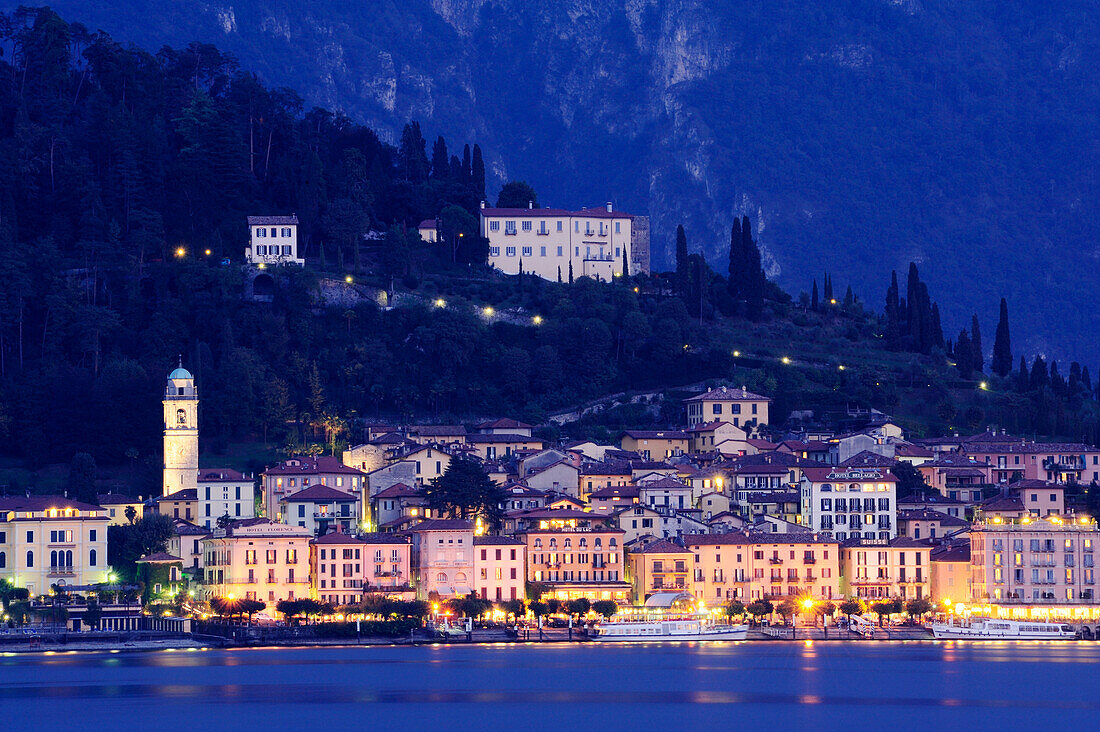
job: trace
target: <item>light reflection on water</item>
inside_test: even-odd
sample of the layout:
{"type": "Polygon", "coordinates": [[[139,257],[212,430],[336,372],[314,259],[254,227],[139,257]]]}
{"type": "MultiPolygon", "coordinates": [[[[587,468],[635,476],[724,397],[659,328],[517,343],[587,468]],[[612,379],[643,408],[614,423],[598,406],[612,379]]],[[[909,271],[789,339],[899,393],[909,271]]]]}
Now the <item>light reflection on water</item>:
{"type": "Polygon", "coordinates": [[[1053,714],[1061,721],[1091,722],[1100,708],[1096,665],[1100,660],[1100,644],[762,642],[722,645],[528,645],[504,644],[408,647],[239,649],[195,652],[6,654],[0,658],[0,709],[20,708],[29,714],[78,715],[84,725],[97,729],[128,709],[157,709],[158,726],[176,729],[192,724],[196,704],[242,722],[279,729],[314,725],[320,714],[333,723],[361,719],[362,709],[373,705],[388,708],[379,727],[390,728],[413,713],[419,722],[496,714],[503,704],[533,729],[591,725],[597,707],[615,708],[613,717],[601,716],[601,726],[647,728],[660,719],[710,728],[733,713],[742,724],[825,726],[833,718],[847,730],[920,723],[966,724],[979,728],[1012,723],[1032,713],[1053,714]],[[728,707],[731,711],[714,717],[714,707],[728,707]]]}

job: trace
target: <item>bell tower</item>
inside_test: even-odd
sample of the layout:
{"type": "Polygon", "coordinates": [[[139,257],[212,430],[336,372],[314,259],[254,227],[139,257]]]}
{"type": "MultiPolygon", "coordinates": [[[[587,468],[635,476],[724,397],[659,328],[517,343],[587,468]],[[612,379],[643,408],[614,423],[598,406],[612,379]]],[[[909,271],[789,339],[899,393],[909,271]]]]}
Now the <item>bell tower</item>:
{"type": "Polygon", "coordinates": [[[182,357],[179,366],[168,375],[163,403],[164,411],[164,429],[163,448],[164,460],[162,495],[168,495],[186,489],[197,489],[198,465],[198,429],[197,414],[198,398],[193,375],[182,367],[182,357]]]}

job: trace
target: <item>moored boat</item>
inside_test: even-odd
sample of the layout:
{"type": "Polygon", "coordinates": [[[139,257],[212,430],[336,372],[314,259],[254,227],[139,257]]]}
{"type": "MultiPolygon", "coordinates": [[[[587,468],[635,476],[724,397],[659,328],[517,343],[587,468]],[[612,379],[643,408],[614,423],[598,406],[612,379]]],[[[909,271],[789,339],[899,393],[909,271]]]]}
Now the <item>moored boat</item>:
{"type": "Polygon", "coordinates": [[[741,641],[746,639],[748,626],[717,623],[705,617],[692,618],[627,621],[602,623],[595,628],[595,637],[597,641],[614,642],[727,641],[741,641]]]}
{"type": "Polygon", "coordinates": [[[940,623],[932,623],[931,628],[935,639],[998,640],[1065,640],[1077,638],[1076,633],[1071,626],[1037,621],[1028,621],[976,619],[966,624],[940,623]]]}

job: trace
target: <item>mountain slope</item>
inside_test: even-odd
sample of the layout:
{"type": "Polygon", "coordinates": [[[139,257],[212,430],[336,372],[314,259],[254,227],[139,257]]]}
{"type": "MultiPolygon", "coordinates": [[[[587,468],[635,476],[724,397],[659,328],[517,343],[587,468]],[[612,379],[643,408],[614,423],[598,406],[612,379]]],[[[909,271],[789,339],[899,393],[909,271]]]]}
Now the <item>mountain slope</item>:
{"type": "Polygon", "coordinates": [[[721,262],[732,216],[746,212],[758,220],[770,274],[795,292],[826,269],[872,303],[881,299],[889,272],[915,259],[934,292],[951,294],[944,325],[950,336],[976,311],[991,332],[999,296],[1009,297],[1017,348],[1094,361],[1100,352],[1090,335],[1100,324],[1091,296],[1099,216],[1096,177],[1100,9],[1083,0],[1051,4],[1013,0],[784,0],[708,3],[701,0],[389,0],[361,6],[324,0],[307,4],[254,0],[229,3],[59,0],[52,5],[64,16],[148,47],[202,40],[228,50],[273,83],[294,88],[311,102],[343,110],[392,136],[409,117],[452,139],[480,139],[495,179],[529,179],[544,202],[575,207],[607,201],[651,216],[656,264],[668,263],[675,224],[685,222],[691,243],[721,262]]]}

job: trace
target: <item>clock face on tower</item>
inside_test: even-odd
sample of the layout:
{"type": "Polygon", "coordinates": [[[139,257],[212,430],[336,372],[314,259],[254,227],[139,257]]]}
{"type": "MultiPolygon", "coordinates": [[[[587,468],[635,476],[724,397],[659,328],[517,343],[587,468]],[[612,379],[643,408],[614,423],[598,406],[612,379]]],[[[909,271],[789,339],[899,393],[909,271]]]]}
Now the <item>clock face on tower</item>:
{"type": "Polygon", "coordinates": [[[181,445],[177,445],[174,450],[175,457],[177,461],[181,461],[184,459],[186,452],[185,446],[181,445]]]}

